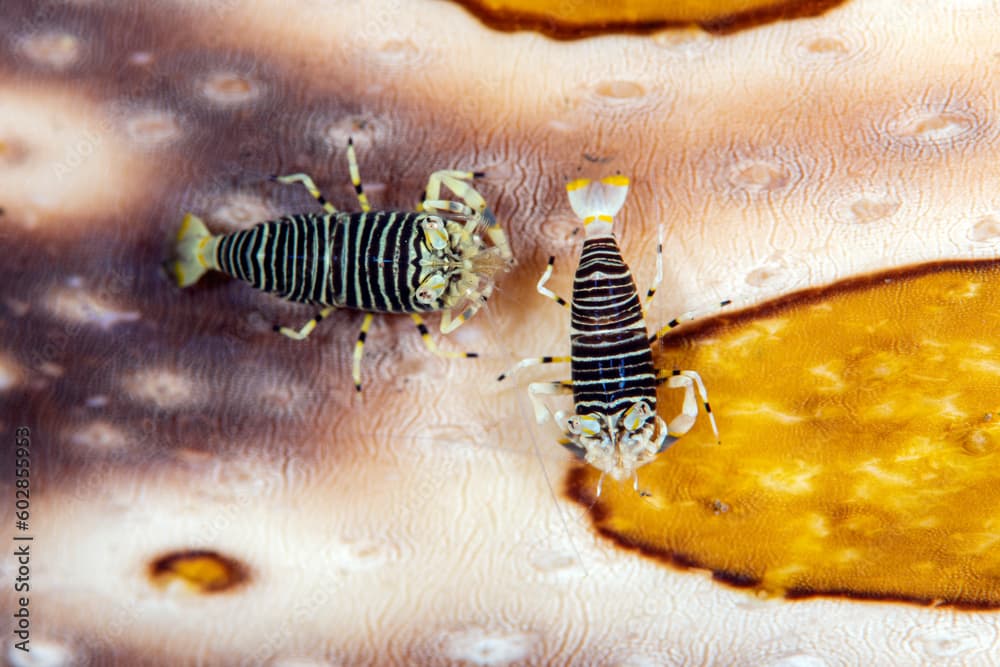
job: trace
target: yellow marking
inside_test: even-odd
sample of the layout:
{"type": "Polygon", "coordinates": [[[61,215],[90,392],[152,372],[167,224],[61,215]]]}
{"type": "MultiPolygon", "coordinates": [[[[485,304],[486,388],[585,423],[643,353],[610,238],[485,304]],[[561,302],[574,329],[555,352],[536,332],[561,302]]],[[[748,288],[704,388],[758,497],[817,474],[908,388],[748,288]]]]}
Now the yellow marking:
{"type": "MultiPolygon", "coordinates": [[[[274,177],[279,182],[285,184],[290,184],[299,183],[303,185],[312,197],[318,201],[323,195],[309,175],[304,173],[298,173],[287,175],[274,177]]],[[[337,212],[336,208],[328,202],[323,205],[325,212],[332,214],[337,212]]]]}
{"type": "Polygon", "coordinates": [[[203,237],[198,243],[197,247],[197,251],[194,256],[202,267],[208,268],[208,265],[204,259],[204,250],[209,242],[211,241],[211,237],[203,237]]]}
{"type": "Polygon", "coordinates": [[[601,424],[599,419],[589,416],[578,417],[578,423],[581,431],[584,435],[591,436],[599,434],[601,430],[601,424]]]}
{"type": "Polygon", "coordinates": [[[622,422],[626,429],[633,432],[639,426],[641,418],[645,416],[639,408],[640,403],[636,403],[626,411],[622,418],[622,422]]]}
{"type": "Polygon", "coordinates": [[[621,175],[613,175],[601,179],[601,182],[608,185],[617,186],[628,186],[630,182],[628,177],[621,175]]]}
{"type": "Polygon", "coordinates": [[[189,228],[192,215],[190,212],[183,217],[182,224],[178,233],[177,238],[178,241],[182,240],[185,236],[189,228]]]}
{"type": "MultiPolygon", "coordinates": [[[[347,151],[349,171],[352,184],[357,188],[361,183],[360,173],[357,161],[353,142],[349,142],[347,151]]],[[[356,192],[359,203],[363,212],[369,212],[371,208],[368,200],[363,191],[356,192]]]]}
{"type": "MultiPolygon", "coordinates": [[[[456,352],[439,349],[434,341],[431,337],[429,331],[425,334],[422,330],[420,334],[425,346],[431,352],[436,355],[447,358],[467,358],[470,354],[466,352],[456,352]]],[[[418,328],[424,323],[421,317],[414,313],[410,313],[411,318],[418,328]]]]}
{"type": "Polygon", "coordinates": [[[591,181],[590,179],[578,179],[571,181],[566,184],[566,190],[570,192],[586,187],[591,181]]]}
{"type": "Polygon", "coordinates": [[[193,588],[201,590],[218,587],[230,577],[226,566],[215,559],[207,557],[197,557],[177,561],[173,566],[172,571],[176,578],[185,581],[193,588]]]}
{"type": "Polygon", "coordinates": [[[371,313],[366,313],[359,334],[359,338],[356,342],[352,362],[352,378],[356,387],[360,392],[361,384],[361,378],[360,373],[364,344],[361,334],[366,337],[375,316],[371,313]]]}

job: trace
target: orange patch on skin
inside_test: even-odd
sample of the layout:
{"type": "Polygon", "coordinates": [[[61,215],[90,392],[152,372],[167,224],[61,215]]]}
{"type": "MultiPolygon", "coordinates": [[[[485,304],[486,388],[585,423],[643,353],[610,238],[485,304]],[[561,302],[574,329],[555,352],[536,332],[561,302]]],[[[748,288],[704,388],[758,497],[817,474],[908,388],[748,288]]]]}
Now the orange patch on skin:
{"type": "MultiPolygon", "coordinates": [[[[649,497],[637,495],[629,483],[605,483],[593,517],[600,530],[620,543],[657,557],[711,570],[719,580],[786,596],[837,595],[1000,609],[1000,517],[995,513],[1000,494],[1000,470],[994,461],[1000,436],[1000,313],[1000,263],[955,262],[875,275],[793,295],[740,314],[719,317],[670,340],[661,366],[701,370],[719,423],[723,444],[716,445],[706,420],[639,472],[639,486],[649,497]]],[[[581,468],[570,482],[579,501],[590,507],[599,473],[581,468]]],[[[661,406],[664,419],[677,411],[661,406]]]]}
{"type": "Polygon", "coordinates": [[[668,27],[676,27],[694,24],[714,33],[727,33],[782,19],[819,15],[843,2],[838,0],[683,0],[667,3],[650,0],[626,0],[614,3],[583,3],[541,2],[529,0],[458,0],[460,4],[496,30],[536,30],[551,37],[569,39],[612,32],[647,32],[668,27]]]}
{"type": "Polygon", "coordinates": [[[180,584],[197,593],[216,593],[230,589],[247,580],[249,576],[245,567],[233,560],[212,551],[193,550],[172,553],[155,560],[149,567],[149,576],[159,586],[165,588],[180,584]]]}

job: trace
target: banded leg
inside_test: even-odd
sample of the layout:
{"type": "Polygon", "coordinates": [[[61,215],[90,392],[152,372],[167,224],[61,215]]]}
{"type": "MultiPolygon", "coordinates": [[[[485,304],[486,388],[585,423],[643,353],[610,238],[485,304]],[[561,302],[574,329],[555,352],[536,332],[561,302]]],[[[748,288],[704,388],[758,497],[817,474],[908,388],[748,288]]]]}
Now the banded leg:
{"type": "MultiPolygon", "coordinates": [[[[701,311],[689,311],[673,319],[649,338],[649,342],[651,345],[668,334],[673,329],[685,322],[692,321],[715,311],[714,307],[711,312],[701,311]]],[[[727,299],[720,302],[717,307],[725,307],[732,304],[732,300],[727,299]]]]}
{"type": "Polygon", "coordinates": [[[475,211],[483,211],[486,207],[485,199],[468,181],[485,176],[484,172],[473,172],[454,170],[440,170],[434,172],[430,175],[425,189],[424,200],[440,200],[441,185],[445,185],[459,198],[475,211]]]}
{"type": "Polygon", "coordinates": [[[658,372],[657,381],[659,385],[665,381],[668,386],[674,388],[684,388],[685,392],[681,413],[667,424],[669,436],[678,437],[688,432],[694,425],[698,412],[698,408],[694,393],[696,388],[702,400],[705,411],[710,421],[711,427],[717,439],[717,443],[721,445],[721,441],[715,418],[708,400],[707,391],[699,374],[692,370],[679,370],[675,369],[670,371],[665,370],[658,372]]]}
{"type": "Polygon", "coordinates": [[[567,301],[545,286],[553,273],[555,257],[550,255],[547,266],[536,286],[537,291],[541,294],[553,300],[557,303],[565,308],[570,309],[571,307],[567,301]]]}
{"type": "Polygon", "coordinates": [[[672,445],[679,440],[679,437],[670,434],[668,425],[664,421],[658,414],[656,419],[658,438],[657,453],[661,453],[667,449],[672,445]]]}
{"type": "Polygon", "coordinates": [[[332,306],[323,309],[318,313],[298,330],[275,325],[274,330],[286,336],[295,340],[303,340],[309,336],[318,324],[332,312],[336,309],[332,306]]]}
{"type": "Polygon", "coordinates": [[[307,190],[312,197],[317,200],[328,214],[332,214],[337,213],[337,209],[325,198],[312,179],[308,174],[302,173],[296,173],[285,176],[272,175],[270,179],[283,184],[301,183],[307,190]]]}
{"type": "Polygon", "coordinates": [[[350,177],[360,206],[363,212],[368,212],[372,209],[365,193],[364,193],[352,138],[348,138],[347,154],[350,177]]]}
{"type": "Polygon", "coordinates": [[[426,199],[421,202],[421,210],[431,212],[437,212],[444,211],[464,217],[469,217],[475,219],[477,214],[474,210],[465,204],[451,200],[431,199],[426,199]]]}
{"type": "Polygon", "coordinates": [[[352,378],[357,392],[361,392],[361,377],[360,373],[364,347],[365,342],[374,317],[374,313],[366,313],[362,323],[353,354],[352,371],[352,378]]]}
{"type": "MultiPolygon", "coordinates": [[[[332,214],[338,211],[323,195],[309,175],[304,173],[298,173],[282,176],[273,175],[270,179],[284,184],[301,183],[307,190],[311,196],[319,202],[327,213],[332,214]]],[[[362,186],[353,140],[349,137],[347,151],[348,164],[351,181],[362,211],[369,212],[371,208],[362,186]]]]}
{"type": "MultiPolygon", "coordinates": [[[[523,368],[535,365],[555,363],[568,363],[572,360],[570,356],[545,356],[543,357],[523,359],[507,371],[498,376],[498,381],[503,381],[506,377],[523,368]]],[[[568,309],[570,306],[567,301],[544,286],[550,278],[553,272],[555,256],[550,256],[547,267],[540,278],[536,286],[537,291],[543,295],[553,300],[560,305],[568,309]]]]}
{"type": "Polygon", "coordinates": [[[647,291],[643,304],[643,315],[645,316],[658,288],[662,281],[663,275],[663,261],[662,257],[663,251],[663,227],[661,223],[658,227],[657,259],[656,268],[656,273],[653,281],[647,291]]]}
{"type": "Polygon", "coordinates": [[[410,313],[411,318],[415,324],[425,345],[429,351],[438,356],[445,358],[475,358],[479,356],[478,353],[472,352],[440,350],[431,337],[429,331],[422,318],[418,314],[410,313]]]}
{"type": "Polygon", "coordinates": [[[520,369],[536,365],[559,363],[571,363],[571,356],[544,356],[535,358],[527,358],[522,360],[506,371],[498,376],[497,381],[502,381],[507,377],[512,375],[520,369]]]}

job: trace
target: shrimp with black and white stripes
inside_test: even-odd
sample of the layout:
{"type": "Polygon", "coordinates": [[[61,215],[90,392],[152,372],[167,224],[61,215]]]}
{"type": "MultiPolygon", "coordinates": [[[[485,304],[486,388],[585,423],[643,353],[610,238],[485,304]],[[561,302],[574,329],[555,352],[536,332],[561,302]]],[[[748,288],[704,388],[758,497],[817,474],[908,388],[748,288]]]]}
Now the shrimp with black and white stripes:
{"type": "Polygon", "coordinates": [[[679,323],[676,319],[650,338],[644,315],[662,277],[662,242],[658,244],[656,279],[641,303],[630,269],[623,259],[612,231],[613,217],[625,203],[629,182],[625,176],[615,175],[596,181],[580,179],[566,185],[571,207],[583,222],[586,235],[570,303],[545,287],[553,272],[554,260],[551,256],[536,289],[571,311],[571,356],[548,356],[523,360],[498,380],[521,368],[538,364],[571,363],[571,380],[533,383],[528,388],[537,421],[544,424],[551,416],[565,435],[560,443],[593,467],[617,480],[632,477],[638,491],[637,468],[647,464],[694,426],[698,411],[696,388],[718,440],[718,431],[701,377],[693,370],[656,370],[650,345],[679,323]],[[657,414],[657,386],[663,383],[685,391],[681,413],[667,423],[657,414]],[[567,417],[563,411],[552,412],[542,397],[573,393],[574,415],[567,417]]]}
{"type": "Polygon", "coordinates": [[[177,236],[176,259],[170,266],[181,288],[195,283],[206,271],[215,270],[244,281],[254,287],[290,301],[321,306],[321,310],[299,330],[275,326],[276,331],[296,340],[304,339],[337,307],[366,311],[354,352],[352,374],[356,390],[361,391],[360,367],[366,337],[375,313],[409,313],[429,351],[444,357],[476,357],[476,353],[439,350],[432,339],[419,313],[441,311],[441,333],[449,333],[473,316],[492,294],[495,273],[514,262],[506,236],[482,196],[469,182],[483,173],[452,170],[435,171],[429,178],[423,200],[416,211],[372,211],[362,187],[353,145],[349,140],[347,152],[351,178],[362,212],[340,212],[325,199],[309,176],[301,173],[273,178],[282,184],[301,183],[324,208],[324,214],[307,213],[290,215],[229,234],[213,236],[198,217],[188,212],[177,236]],[[441,199],[441,187],[448,187],[461,201],[441,199]]]}

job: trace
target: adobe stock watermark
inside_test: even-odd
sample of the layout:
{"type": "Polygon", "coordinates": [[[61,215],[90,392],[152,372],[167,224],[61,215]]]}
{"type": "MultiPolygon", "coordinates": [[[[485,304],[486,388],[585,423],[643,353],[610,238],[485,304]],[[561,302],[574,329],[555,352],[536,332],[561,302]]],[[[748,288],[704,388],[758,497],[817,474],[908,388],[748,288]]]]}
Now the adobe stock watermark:
{"type": "Polygon", "coordinates": [[[13,556],[16,568],[13,580],[13,590],[15,594],[15,610],[12,615],[14,620],[13,626],[14,648],[25,653],[30,652],[30,630],[31,550],[33,538],[30,532],[31,518],[30,506],[31,494],[31,431],[29,427],[23,426],[16,428],[14,435],[14,515],[13,556]]]}

